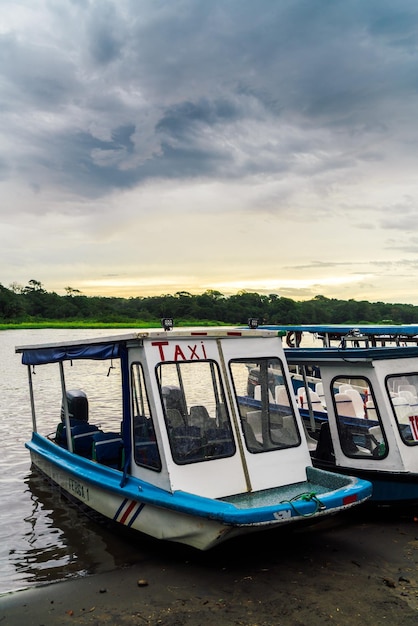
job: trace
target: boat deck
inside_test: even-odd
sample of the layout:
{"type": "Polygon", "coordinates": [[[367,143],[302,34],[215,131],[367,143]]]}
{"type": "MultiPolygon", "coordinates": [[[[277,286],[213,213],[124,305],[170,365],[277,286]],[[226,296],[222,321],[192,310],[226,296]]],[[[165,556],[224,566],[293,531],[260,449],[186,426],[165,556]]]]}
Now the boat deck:
{"type": "Polygon", "coordinates": [[[265,490],[234,495],[222,498],[223,501],[228,502],[239,508],[257,508],[277,505],[279,503],[286,502],[299,499],[306,494],[312,494],[319,496],[352,483],[349,477],[313,469],[307,467],[308,480],[280,487],[265,490]]]}

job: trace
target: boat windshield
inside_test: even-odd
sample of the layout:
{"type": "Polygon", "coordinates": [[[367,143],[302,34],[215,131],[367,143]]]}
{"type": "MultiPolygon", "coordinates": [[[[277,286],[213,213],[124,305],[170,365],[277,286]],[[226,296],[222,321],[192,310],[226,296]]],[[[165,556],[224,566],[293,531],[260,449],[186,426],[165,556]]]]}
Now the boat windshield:
{"type": "Polygon", "coordinates": [[[295,415],[281,361],[277,358],[261,358],[253,360],[243,359],[232,360],[229,365],[233,382],[243,432],[247,448],[251,453],[255,453],[298,446],[301,442],[298,428],[296,422],[295,415]]]}
{"type": "Polygon", "coordinates": [[[402,375],[401,374],[387,377],[386,382],[386,386],[392,407],[393,413],[396,420],[401,437],[405,444],[410,445],[416,445],[418,442],[418,374],[411,373],[402,375]]]}
{"type": "Polygon", "coordinates": [[[373,388],[370,381],[363,377],[337,377],[332,380],[331,387],[337,426],[341,449],[346,456],[355,458],[362,457],[380,460],[387,455],[387,441],[376,403],[373,388]]]}
{"type": "Polygon", "coordinates": [[[173,459],[177,464],[184,464],[218,459],[234,455],[236,450],[230,419],[226,406],[224,390],[221,381],[217,362],[200,360],[189,362],[163,362],[157,368],[157,374],[164,411],[165,420],[173,459]]]}

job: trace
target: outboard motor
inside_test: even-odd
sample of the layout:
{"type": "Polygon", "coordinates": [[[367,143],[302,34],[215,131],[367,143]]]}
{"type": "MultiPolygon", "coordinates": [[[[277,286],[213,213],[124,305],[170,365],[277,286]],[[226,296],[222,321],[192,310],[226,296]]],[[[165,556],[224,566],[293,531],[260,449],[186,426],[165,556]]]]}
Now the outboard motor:
{"type": "Polygon", "coordinates": [[[178,409],[183,416],[185,412],[181,389],[179,387],[171,385],[162,386],[161,390],[163,398],[165,409],[178,409]]]}
{"type": "MultiPolygon", "coordinates": [[[[67,390],[66,393],[70,423],[88,422],[88,401],[86,393],[79,389],[74,390],[67,390]]],[[[64,422],[65,418],[64,405],[61,408],[61,421],[64,422]]]]}

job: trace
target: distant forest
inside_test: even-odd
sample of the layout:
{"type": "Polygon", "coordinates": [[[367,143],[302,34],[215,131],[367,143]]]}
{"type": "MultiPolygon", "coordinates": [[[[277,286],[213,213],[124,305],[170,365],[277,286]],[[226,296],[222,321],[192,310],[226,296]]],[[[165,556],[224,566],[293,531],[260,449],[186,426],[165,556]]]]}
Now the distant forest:
{"type": "Polygon", "coordinates": [[[25,287],[15,283],[6,288],[0,284],[0,323],[17,324],[55,321],[65,323],[84,323],[130,325],[142,323],[159,325],[162,317],[172,317],[176,325],[187,323],[205,323],[246,324],[250,317],[258,318],[260,323],[271,324],[299,324],[334,323],[338,324],[383,323],[406,324],[418,322],[418,307],[408,304],[391,304],[380,302],[357,301],[353,299],[346,301],[318,295],[309,300],[299,301],[273,294],[263,295],[253,292],[241,291],[235,295],[225,296],[216,290],[208,290],[200,295],[193,295],[183,290],[171,295],[126,298],[112,297],[86,296],[76,289],[66,286],[64,295],[48,292],[39,281],[31,279],[25,287]]]}

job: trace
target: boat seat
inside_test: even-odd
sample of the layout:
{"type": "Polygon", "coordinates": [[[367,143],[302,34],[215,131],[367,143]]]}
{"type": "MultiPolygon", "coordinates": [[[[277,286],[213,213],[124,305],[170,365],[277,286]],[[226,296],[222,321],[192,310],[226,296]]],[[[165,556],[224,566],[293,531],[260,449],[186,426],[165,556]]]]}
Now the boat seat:
{"type": "Polygon", "coordinates": [[[250,452],[262,451],[263,447],[262,443],[258,441],[254,433],[252,426],[244,419],[242,421],[242,426],[247,447],[250,452]]]}
{"type": "Polygon", "coordinates": [[[99,432],[92,435],[92,459],[97,462],[116,469],[121,469],[123,466],[123,441],[121,435],[115,432],[99,432]]]}
{"type": "MultiPolygon", "coordinates": [[[[326,410],[324,407],[320,397],[316,392],[309,388],[309,394],[312,410],[316,411],[325,412],[326,410]]],[[[305,387],[300,387],[297,391],[297,395],[298,405],[302,404],[302,408],[308,409],[309,407],[307,399],[305,387]]]]}
{"type": "MultiPolygon", "coordinates": [[[[256,385],[254,388],[254,399],[258,401],[261,401],[261,385],[256,385]]],[[[270,389],[268,391],[269,403],[274,403],[275,401],[273,397],[273,395],[270,389]]]]}
{"type": "MultiPolygon", "coordinates": [[[[62,447],[67,447],[66,433],[65,426],[65,422],[60,422],[57,426],[55,437],[55,442],[62,447]]],[[[77,426],[85,427],[87,423],[83,420],[76,419],[74,418],[70,418],[70,428],[77,426]]]]}
{"type": "Polygon", "coordinates": [[[286,406],[290,406],[290,403],[288,394],[285,385],[277,385],[275,388],[275,403],[279,405],[286,406]]]}
{"type": "Polygon", "coordinates": [[[314,411],[325,412],[326,412],[326,410],[322,401],[320,397],[316,391],[310,390],[310,396],[312,408],[314,411]]]}
{"type": "Polygon", "coordinates": [[[345,393],[336,393],[334,397],[335,398],[337,413],[339,416],[352,417],[357,417],[357,416],[353,401],[351,397],[345,393]]]}
{"type": "Polygon", "coordinates": [[[365,418],[365,411],[364,402],[360,392],[353,388],[348,388],[344,393],[352,399],[357,418],[365,418]]]}
{"type": "Polygon", "coordinates": [[[179,411],[182,416],[184,415],[184,406],[181,388],[176,386],[170,385],[161,387],[161,392],[163,400],[164,407],[166,410],[171,409],[175,409],[179,411]]]}
{"type": "MultiPolygon", "coordinates": [[[[79,424],[71,426],[71,435],[73,450],[73,452],[87,458],[91,458],[93,437],[100,429],[95,425],[83,422],[79,424]]],[[[64,424],[61,429],[59,444],[59,445],[67,449],[67,440],[66,427],[64,424]]]]}
{"type": "Polygon", "coordinates": [[[173,429],[174,428],[184,426],[186,425],[182,415],[178,409],[177,409],[170,408],[166,409],[166,414],[169,428],[173,429]]]}
{"type": "Polygon", "coordinates": [[[211,418],[206,407],[203,405],[195,405],[190,407],[189,424],[192,426],[197,426],[202,429],[203,432],[210,428],[212,428],[215,422],[214,418],[211,418]]]}
{"type": "Polygon", "coordinates": [[[203,459],[203,453],[202,448],[203,442],[200,428],[196,426],[184,426],[176,426],[171,430],[170,437],[172,448],[172,453],[174,461],[180,463],[203,459]]]}
{"type": "Polygon", "coordinates": [[[401,389],[398,393],[399,397],[403,397],[407,400],[410,405],[415,405],[417,402],[417,398],[411,391],[404,389],[406,390],[401,389]]]}
{"type": "Polygon", "coordinates": [[[416,399],[417,395],[417,390],[415,386],[413,385],[407,384],[403,384],[405,385],[399,385],[398,388],[398,392],[400,395],[402,391],[409,391],[416,399]]]}
{"type": "Polygon", "coordinates": [[[324,390],[322,382],[317,382],[315,385],[315,391],[318,395],[320,399],[320,400],[324,407],[326,406],[324,390]]]}
{"type": "Polygon", "coordinates": [[[391,400],[396,416],[397,420],[402,423],[409,424],[409,416],[411,413],[411,408],[409,403],[406,398],[401,396],[393,397],[392,396],[391,400]]]}
{"type": "Polygon", "coordinates": [[[256,410],[254,411],[249,411],[246,416],[247,423],[251,428],[251,430],[255,438],[258,442],[262,443],[262,427],[261,418],[262,414],[261,410],[256,410]]]}
{"type": "Polygon", "coordinates": [[[221,428],[211,428],[206,431],[206,444],[211,455],[216,457],[229,456],[233,455],[235,452],[235,445],[232,438],[232,434],[228,428],[219,427],[221,428]]]}

